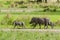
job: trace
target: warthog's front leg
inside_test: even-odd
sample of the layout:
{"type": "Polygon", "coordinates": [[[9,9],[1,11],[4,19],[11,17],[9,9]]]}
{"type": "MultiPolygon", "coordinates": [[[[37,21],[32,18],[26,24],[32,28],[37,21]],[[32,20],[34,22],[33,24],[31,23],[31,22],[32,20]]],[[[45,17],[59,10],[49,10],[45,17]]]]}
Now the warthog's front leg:
{"type": "Polygon", "coordinates": [[[41,29],[41,24],[39,24],[39,29],[41,29]]]}
{"type": "Polygon", "coordinates": [[[33,30],[35,28],[37,24],[34,24],[33,30]]]}
{"type": "Polygon", "coordinates": [[[17,25],[14,25],[14,29],[16,26],[17,25]]]}
{"type": "Polygon", "coordinates": [[[44,25],[44,29],[47,29],[48,27],[48,25],[44,25]]]}

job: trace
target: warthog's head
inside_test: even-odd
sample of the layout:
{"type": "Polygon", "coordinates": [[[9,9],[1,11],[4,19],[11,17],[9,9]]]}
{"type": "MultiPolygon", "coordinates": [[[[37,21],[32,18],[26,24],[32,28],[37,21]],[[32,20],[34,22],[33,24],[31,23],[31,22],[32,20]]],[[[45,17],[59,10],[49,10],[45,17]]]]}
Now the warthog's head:
{"type": "Polygon", "coordinates": [[[55,25],[56,27],[56,24],[52,22],[49,22],[49,24],[51,27],[52,29],[55,25]]]}
{"type": "Polygon", "coordinates": [[[36,18],[33,17],[29,23],[31,24],[35,23],[36,18]]]}
{"type": "Polygon", "coordinates": [[[32,19],[29,23],[30,24],[34,23],[32,19]]]}

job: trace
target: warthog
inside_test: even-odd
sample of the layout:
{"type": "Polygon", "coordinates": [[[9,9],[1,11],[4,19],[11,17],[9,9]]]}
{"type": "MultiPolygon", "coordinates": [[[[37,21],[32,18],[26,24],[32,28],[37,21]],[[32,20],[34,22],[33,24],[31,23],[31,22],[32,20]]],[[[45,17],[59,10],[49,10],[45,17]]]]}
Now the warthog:
{"type": "Polygon", "coordinates": [[[56,24],[50,21],[48,24],[50,27],[51,25],[52,30],[53,28],[55,25],[56,24]]]}
{"type": "Polygon", "coordinates": [[[54,23],[53,22],[49,22],[51,21],[47,18],[41,18],[33,17],[30,22],[30,25],[31,23],[34,27],[32,28],[35,28],[38,23],[40,27],[39,27],[41,30],[41,25],[44,25],[44,29],[45,27],[47,30],[49,24],[51,27],[52,29],[54,25],[54,23]]]}
{"type": "Polygon", "coordinates": [[[14,21],[13,24],[14,24],[14,28],[17,26],[22,26],[20,27],[25,28],[25,23],[23,22],[14,21]]]}

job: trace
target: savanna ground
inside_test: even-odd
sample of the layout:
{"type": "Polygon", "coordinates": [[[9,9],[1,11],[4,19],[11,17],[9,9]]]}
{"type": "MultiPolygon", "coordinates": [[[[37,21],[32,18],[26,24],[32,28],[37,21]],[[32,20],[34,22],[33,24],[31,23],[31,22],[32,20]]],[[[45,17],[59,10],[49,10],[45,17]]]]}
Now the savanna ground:
{"type": "Polygon", "coordinates": [[[10,31],[6,32],[2,31],[0,33],[0,40],[60,40],[60,33],[58,32],[33,32],[21,31],[10,31]]]}
{"type": "MultiPolygon", "coordinates": [[[[60,12],[22,12],[18,13],[0,13],[0,29],[4,29],[2,28],[7,29],[11,29],[15,27],[11,24],[9,23],[15,20],[21,21],[25,22],[25,27],[28,28],[32,28],[32,27],[29,23],[32,17],[41,17],[39,18],[45,17],[51,19],[49,20],[55,23],[57,20],[60,20],[60,14],[59,16],[60,12]],[[4,24],[1,24],[1,22],[4,22],[4,24]],[[9,14],[9,16],[5,16],[8,14],[9,14]],[[10,17],[9,19],[7,18],[10,17]],[[9,20],[11,21],[8,21],[9,20]],[[9,24],[6,24],[7,23],[9,24]]],[[[0,40],[60,40],[60,32],[56,31],[58,32],[47,32],[49,31],[45,32],[41,32],[35,31],[37,32],[29,31],[0,31],[0,40]]],[[[60,29],[60,25],[56,25],[55,27],[54,25],[54,29],[60,29]]],[[[42,29],[44,29],[44,26],[42,24],[42,29]]],[[[35,29],[40,27],[38,26],[38,24],[35,29]]],[[[51,27],[47,28],[50,29],[50,28],[51,27]]]]}
{"type": "MultiPolygon", "coordinates": [[[[30,22],[32,17],[37,17],[44,18],[45,17],[51,19],[49,20],[55,23],[59,20],[60,20],[60,14],[59,16],[60,12],[21,12],[19,13],[15,12],[17,13],[0,13],[0,28],[14,28],[14,24],[13,26],[12,23],[14,20],[21,21],[25,23],[25,27],[27,28],[31,28],[34,27],[30,25],[29,22],[30,22]],[[8,16],[6,15],[8,14],[8,16]],[[6,18],[6,16],[7,16],[7,17],[6,18]],[[11,18],[8,18],[9,17],[11,18]],[[4,24],[1,24],[2,23],[4,24]]],[[[60,29],[60,25],[56,24],[56,26],[54,26],[54,29],[60,29]]],[[[42,24],[42,29],[44,29],[44,26],[42,24]]],[[[38,24],[36,28],[39,28],[39,26],[38,24]]],[[[51,28],[50,26],[49,28],[51,28]]]]}
{"type": "MultiPolygon", "coordinates": [[[[49,32],[49,30],[44,32],[45,31],[40,32],[40,31],[36,31],[37,29],[41,30],[39,29],[39,25],[37,25],[33,33],[33,29],[29,31],[29,30],[26,30],[26,32],[23,28],[22,30],[18,29],[18,31],[13,30],[12,32],[11,30],[9,31],[8,29],[13,29],[14,28],[14,24],[13,26],[12,23],[15,19],[16,20],[25,22],[25,26],[27,29],[30,28],[30,30],[33,26],[32,27],[29,23],[32,17],[46,17],[50,19],[50,21],[54,22],[54,23],[58,20],[60,20],[60,7],[58,3],[54,3],[49,6],[48,7],[53,10],[55,8],[57,12],[53,12],[52,10],[52,12],[48,11],[47,12],[43,12],[44,8],[46,5],[45,3],[41,3],[43,4],[39,3],[40,4],[35,3],[33,4],[31,3],[20,5],[18,3],[16,7],[14,5],[15,5],[14,0],[6,1],[8,0],[0,0],[0,11],[3,9],[16,8],[19,8],[17,9],[22,8],[35,8],[33,9],[38,8],[39,10],[32,12],[25,12],[25,10],[22,12],[11,12],[9,13],[7,9],[6,13],[4,12],[0,12],[0,36],[0,40],[60,40],[60,31],[58,29],[60,29],[60,24],[56,24],[56,26],[54,26],[54,29],[51,29],[49,25],[49,28],[47,28],[53,30],[57,29],[57,31],[58,32],[52,32],[54,31],[49,32]],[[3,32],[1,29],[4,29],[3,32]],[[12,8],[11,5],[13,5],[13,6],[12,8]],[[40,9],[41,7],[42,9],[43,10],[40,9]],[[8,13],[8,17],[7,15],[8,13]],[[56,4],[57,4],[57,5],[56,6],[56,4]],[[45,6],[42,6],[43,5],[45,6]]],[[[44,29],[44,26],[42,24],[42,31],[43,29],[45,30],[47,29],[44,29]]],[[[28,0],[23,0],[26,2],[28,2],[28,0]]],[[[17,0],[17,1],[18,1],[19,0],[17,0]]],[[[16,26],[16,28],[17,28],[17,27],[16,26]]]]}

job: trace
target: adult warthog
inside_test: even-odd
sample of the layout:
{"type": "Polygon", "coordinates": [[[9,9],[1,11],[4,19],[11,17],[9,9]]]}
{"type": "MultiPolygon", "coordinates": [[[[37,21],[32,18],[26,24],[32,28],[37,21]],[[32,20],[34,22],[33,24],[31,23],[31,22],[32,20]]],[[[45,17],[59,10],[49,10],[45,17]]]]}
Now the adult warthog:
{"type": "Polygon", "coordinates": [[[54,24],[53,22],[49,22],[51,21],[47,18],[43,18],[33,17],[30,22],[30,25],[31,23],[34,29],[38,23],[40,27],[39,27],[41,30],[41,25],[44,25],[44,29],[45,27],[47,30],[48,26],[48,25],[52,27],[50,28],[53,28],[54,24]]]}

